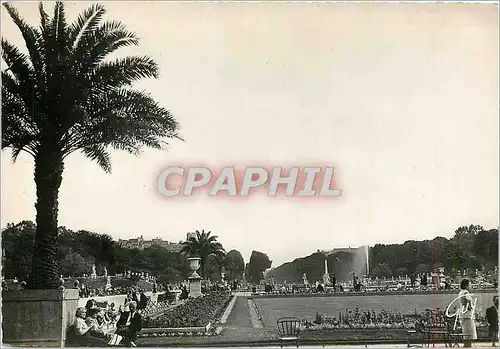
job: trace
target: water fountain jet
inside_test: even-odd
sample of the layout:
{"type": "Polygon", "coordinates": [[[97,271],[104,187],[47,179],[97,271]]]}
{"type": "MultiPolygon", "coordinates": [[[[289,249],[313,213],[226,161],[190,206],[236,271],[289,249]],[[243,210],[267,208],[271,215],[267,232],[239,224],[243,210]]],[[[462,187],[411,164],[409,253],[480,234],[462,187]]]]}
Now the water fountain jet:
{"type": "Polygon", "coordinates": [[[370,270],[369,265],[369,247],[367,244],[365,247],[366,266],[366,275],[368,278],[370,270]]]}

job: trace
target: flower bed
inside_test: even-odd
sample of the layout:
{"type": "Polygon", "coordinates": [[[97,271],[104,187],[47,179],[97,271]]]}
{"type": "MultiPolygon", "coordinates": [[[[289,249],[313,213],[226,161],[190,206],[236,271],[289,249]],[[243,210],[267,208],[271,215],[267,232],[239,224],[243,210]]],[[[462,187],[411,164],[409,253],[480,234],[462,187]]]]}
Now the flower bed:
{"type": "MultiPolygon", "coordinates": [[[[408,339],[408,330],[404,329],[389,328],[375,329],[322,329],[318,328],[315,330],[307,330],[301,333],[300,339],[306,342],[311,341],[334,341],[339,343],[344,342],[353,342],[364,341],[367,343],[379,342],[396,343],[406,343],[408,339]]],[[[488,340],[492,337],[488,337],[488,328],[482,327],[478,327],[477,330],[478,340],[488,340]]]]}
{"type": "MultiPolygon", "coordinates": [[[[431,313],[428,310],[420,314],[404,315],[398,312],[383,310],[377,313],[373,310],[365,311],[361,311],[357,308],[353,311],[347,311],[339,314],[339,318],[326,316],[316,313],[314,321],[303,320],[302,325],[303,329],[316,331],[327,330],[356,330],[385,329],[404,330],[415,329],[417,323],[431,327],[446,327],[446,321],[453,320],[446,317],[445,312],[431,313]]],[[[477,313],[476,327],[486,327],[486,320],[477,313]]]]}
{"type": "Polygon", "coordinates": [[[181,336],[214,335],[215,328],[212,326],[222,314],[224,310],[231,298],[230,292],[212,292],[201,297],[189,299],[183,304],[155,318],[145,318],[143,322],[143,330],[141,336],[181,336]]]}

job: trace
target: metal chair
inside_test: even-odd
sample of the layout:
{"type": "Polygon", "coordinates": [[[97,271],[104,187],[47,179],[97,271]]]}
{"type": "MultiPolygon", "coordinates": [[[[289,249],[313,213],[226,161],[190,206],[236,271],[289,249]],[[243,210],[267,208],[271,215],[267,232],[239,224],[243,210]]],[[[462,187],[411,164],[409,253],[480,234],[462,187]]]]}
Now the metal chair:
{"type": "Polygon", "coordinates": [[[284,317],[277,320],[278,331],[280,338],[280,346],[283,347],[283,342],[295,342],[297,349],[299,346],[300,322],[301,323],[300,319],[295,317],[284,317]]]}
{"type": "Polygon", "coordinates": [[[424,326],[420,323],[416,323],[415,325],[415,329],[407,331],[408,339],[407,348],[413,347],[422,348],[425,338],[424,326]]]}
{"type": "Polygon", "coordinates": [[[152,301],[151,298],[152,297],[147,297],[147,303],[145,308],[140,310],[141,315],[147,315],[152,313],[158,310],[158,304],[152,301]]]}
{"type": "Polygon", "coordinates": [[[450,348],[456,347],[460,347],[459,343],[464,341],[463,340],[463,333],[457,328],[456,328],[454,319],[451,319],[447,321],[447,344],[448,344],[450,348]]]}

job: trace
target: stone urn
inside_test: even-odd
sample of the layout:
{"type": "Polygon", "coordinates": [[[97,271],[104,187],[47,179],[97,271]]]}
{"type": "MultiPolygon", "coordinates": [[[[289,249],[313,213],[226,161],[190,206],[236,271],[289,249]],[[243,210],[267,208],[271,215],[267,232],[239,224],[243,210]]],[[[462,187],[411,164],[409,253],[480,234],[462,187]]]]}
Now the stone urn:
{"type": "Polygon", "coordinates": [[[200,264],[201,258],[197,257],[193,257],[188,259],[189,263],[189,266],[192,272],[191,276],[190,274],[190,278],[192,277],[196,277],[201,278],[197,272],[197,271],[200,267],[200,264]]]}
{"type": "Polygon", "coordinates": [[[189,263],[189,266],[192,272],[190,276],[188,277],[189,287],[189,297],[194,297],[194,298],[198,297],[202,295],[201,290],[201,278],[197,271],[200,267],[200,264],[201,258],[197,257],[193,257],[188,259],[189,263]]]}

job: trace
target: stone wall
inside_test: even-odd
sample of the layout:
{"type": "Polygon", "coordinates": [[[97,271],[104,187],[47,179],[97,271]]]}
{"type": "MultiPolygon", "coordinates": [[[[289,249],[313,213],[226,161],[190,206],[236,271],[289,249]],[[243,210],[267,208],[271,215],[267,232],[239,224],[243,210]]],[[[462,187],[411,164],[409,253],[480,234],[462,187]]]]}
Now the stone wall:
{"type": "Polygon", "coordinates": [[[66,331],[73,321],[76,310],[78,306],[78,291],[74,289],[67,289],[63,290],[38,290],[6,291],[2,292],[2,322],[3,342],[15,345],[17,344],[51,346],[55,346],[59,347],[64,346],[66,331]]]}

